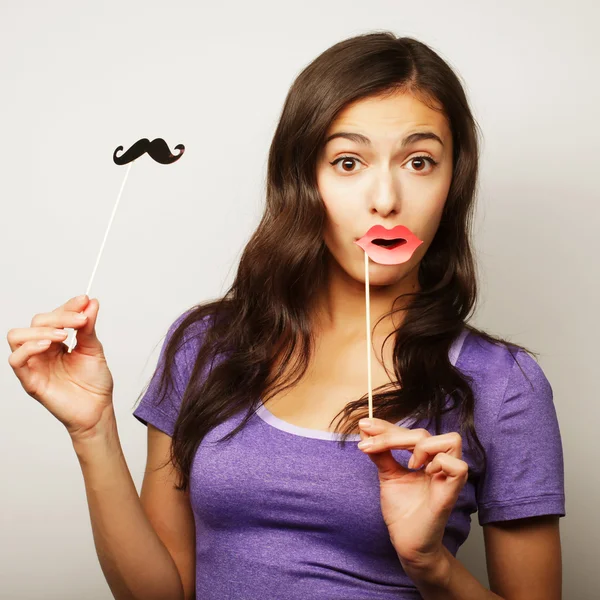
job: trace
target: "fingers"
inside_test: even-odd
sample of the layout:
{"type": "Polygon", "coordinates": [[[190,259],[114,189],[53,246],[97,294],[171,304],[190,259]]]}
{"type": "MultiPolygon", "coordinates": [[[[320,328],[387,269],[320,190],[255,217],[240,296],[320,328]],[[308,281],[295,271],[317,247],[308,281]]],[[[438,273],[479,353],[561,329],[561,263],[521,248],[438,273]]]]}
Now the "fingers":
{"type": "Polygon", "coordinates": [[[72,298],[62,305],[53,310],[52,312],[36,314],[31,321],[31,329],[47,327],[58,328],[70,328],[80,330],[82,334],[89,336],[90,332],[84,327],[89,323],[89,318],[85,311],[91,307],[92,303],[86,294],[81,296],[72,298]]]}
{"type": "Polygon", "coordinates": [[[62,329],[68,327],[76,329],[80,328],[87,322],[87,317],[78,317],[78,313],[90,302],[87,294],[79,297],[72,298],[51,312],[38,314],[33,317],[30,328],[13,328],[7,332],[7,340],[11,350],[8,361],[18,377],[25,385],[30,374],[27,363],[32,356],[46,352],[55,343],[64,341],[68,334],[62,329]]]}
{"type": "Polygon", "coordinates": [[[85,325],[88,319],[87,315],[80,315],[80,311],[88,305],[90,299],[85,296],[77,298],[72,298],[63,305],[49,313],[42,313],[34,315],[29,328],[14,328],[8,331],[7,338],[10,347],[13,352],[28,341],[48,339],[52,341],[64,341],[67,335],[62,329],[67,328],[78,329],[85,325]]]}
{"type": "Polygon", "coordinates": [[[52,341],[50,340],[33,340],[24,343],[17,349],[9,355],[9,364],[22,382],[26,378],[30,372],[26,362],[36,354],[42,354],[50,348],[52,341]]]}
{"type": "Polygon", "coordinates": [[[443,453],[457,459],[462,459],[462,438],[458,432],[450,432],[448,433],[430,437],[422,440],[416,444],[413,453],[411,468],[417,468],[423,464],[428,458],[439,453],[443,453]]]}
{"type": "Polygon", "coordinates": [[[360,428],[371,435],[371,446],[364,449],[367,453],[375,453],[391,449],[413,449],[413,455],[408,465],[412,469],[416,469],[423,465],[430,465],[435,455],[442,453],[457,459],[462,459],[462,438],[458,432],[450,432],[445,434],[433,436],[425,429],[410,429],[393,424],[381,419],[366,419],[371,422],[369,427],[359,422],[360,428]]]}
{"type": "Polygon", "coordinates": [[[78,352],[89,352],[96,353],[103,347],[97,336],[95,329],[99,308],[99,303],[98,299],[91,299],[85,309],[85,313],[88,317],[77,333],[77,348],[78,352]]]}
{"type": "Polygon", "coordinates": [[[85,294],[80,296],[74,297],[70,299],[66,302],[53,310],[53,312],[60,312],[65,310],[78,312],[82,310],[86,307],[89,302],[89,297],[85,294]]]}
{"type": "Polygon", "coordinates": [[[370,436],[371,445],[368,451],[376,452],[388,449],[411,449],[415,447],[418,442],[432,435],[425,429],[411,429],[404,427],[395,425],[384,420],[372,418],[359,421],[359,426],[362,432],[366,432],[370,436]]]}
{"type": "Polygon", "coordinates": [[[19,347],[28,342],[33,341],[40,341],[44,340],[57,341],[64,341],[67,336],[67,332],[60,328],[46,327],[37,327],[33,328],[14,328],[8,331],[7,336],[7,340],[12,352],[16,351],[19,347]]]}
{"type": "Polygon", "coordinates": [[[468,478],[468,464],[463,460],[442,452],[437,454],[424,470],[427,474],[432,475],[438,473],[442,473],[447,477],[455,478],[465,483],[468,478]]]}
{"type": "Polygon", "coordinates": [[[62,328],[66,327],[73,328],[80,328],[87,320],[87,315],[83,314],[76,310],[65,310],[55,311],[48,313],[41,313],[34,316],[31,322],[31,327],[47,327],[62,328]]]}

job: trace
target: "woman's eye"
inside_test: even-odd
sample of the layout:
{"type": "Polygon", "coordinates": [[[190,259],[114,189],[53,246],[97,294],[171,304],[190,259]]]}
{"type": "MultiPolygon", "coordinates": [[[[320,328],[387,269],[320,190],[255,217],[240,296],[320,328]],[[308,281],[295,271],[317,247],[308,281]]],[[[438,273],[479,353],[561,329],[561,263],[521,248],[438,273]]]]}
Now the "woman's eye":
{"type": "MultiPolygon", "coordinates": [[[[431,167],[430,172],[436,167],[438,163],[432,158],[428,156],[422,155],[420,156],[416,156],[409,160],[409,164],[410,163],[417,160],[417,164],[422,165],[424,164],[424,161],[427,161],[431,167]]],[[[423,168],[417,168],[415,171],[420,172],[424,170],[423,168]]]]}
{"type": "MultiPolygon", "coordinates": [[[[355,171],[353,170],[347,170],[343,167],[346,166],[350,162],[354,163],[356,162],[360,162],[357,158],[348,156],[342,156],[330,163],[331,165],[335,166],[342,161],[343,161],[342,165],[342,170],[346,173],[351,173],[355,171]]],[[[337,168],[338,172],[340,172],[339,168],[338,170],[337,168]]]]}
{"type": "MultiPolygon", "coordinates": [[[[431,167],[430,172],[439,164],[432,158],[425,155],[420,155],[409,160],[409,163],[416,162],[414,170],[417,172],[425,171],[424,166],[426,161],[431,167]]],[[[352,173],[356,171],[354,168],[346,169],[346,167],[355,163],[358,162],[362,164],[357,158],[349,156],[342,156],[330,163],[332,166],[336,166],[338,163],[342,163],[342,171],[345,173],[352,173]]],[[[339,173],[341,169],[337,169],[339,173]]]]}

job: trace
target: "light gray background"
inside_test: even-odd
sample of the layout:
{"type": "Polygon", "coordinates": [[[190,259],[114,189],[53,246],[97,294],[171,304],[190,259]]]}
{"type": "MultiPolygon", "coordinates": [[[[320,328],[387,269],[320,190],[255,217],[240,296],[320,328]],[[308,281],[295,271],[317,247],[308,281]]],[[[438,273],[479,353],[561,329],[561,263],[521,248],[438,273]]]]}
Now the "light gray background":
{"type": "MultiPolygon", "coordinates": [[[[565,452],[567,517],[561,519],[565,599],[597,599],[600,580],[598,565],[600,492],[596,430],[600,416],[597,385],[599,211],[598,174],[598,5],[593,2],[394,2],[390,1],[206,3],[199,2],[99,1],[3,2],[0,6],[1,133],[0,162],[2,304],[0,330],[29,326],[33,314],[50,311],[86,288],[126,168],[113,165],[112,151],[142,138],[162,137],[172,146],[183,142],[188,150],[181,162],[163,167],[145,156],[133,166],[90,293],[101,302],[97,327],[115,380],[115,404],[122,446],[139,491],[146,458],[146,428],[132,416],[133,402],[153,372],[163,334],[175,318],[194,303],[222,294],[230,283],[241,252],[261,214],[268,147],[288,88],[301,69],[329,46],[356,33],[385,29],[427,42],[458,71],[484,135],[476,234],[482,297],[474,323],[541,353],[540,362],[553,387],[565,452]]],[[[60,422],[24,392],[7,361],[10,350],[7,343],[1,377],[0,453],[2,457],[0,592],[2,599],[110,599],[95,551],[81,472],[68,435],[60,422]]],[[[473,515],[472,532],[457,556],[487,586],[482,531],[473,515]]]]}

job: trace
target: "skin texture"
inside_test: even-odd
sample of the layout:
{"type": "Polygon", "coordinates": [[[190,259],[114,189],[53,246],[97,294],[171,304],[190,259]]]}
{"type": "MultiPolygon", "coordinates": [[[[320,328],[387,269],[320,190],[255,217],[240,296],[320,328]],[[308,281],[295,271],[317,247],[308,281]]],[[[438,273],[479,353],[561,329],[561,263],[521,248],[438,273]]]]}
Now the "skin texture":
{"type": "MultiPolygon", "coordinates": [[[[409,261],[399,265],[382,265],[369,260],[371,321],[374,325],[378,317],[391,309],[394,299],[401,293],[418,290],[418,267],[437,231],[452,179],[452,135],[445,116],[408,94],[399,93],[390,97],[366,98],[346,107],[331,124],[326,136],[343,131],[363,134],[371,140],[370,147],[341,137],[331,140],[321,151],[317,166],[317,184],[328,215],[324,239],[333,259],[330,263],[330,284],[320,300],[316,312],[316,325],[325,332],[343,327],[346,333],[355,332],[358,338],[364,335],[365,286],[364,265],[364,251],[354,243],[373,225],[380,224],[389,229],[400,224],[407,227],[424,242],[416,250],[409,261]],[[444,146],[433,140],[423,140],[401,149],[402,138],[416,131],[432,131],[441,138],[444,146]],[[431,164],[418,156],[429,156],[438,162],[437,167],[431,164]],[[330,163],[343,156],[351,156],[352,160],[344,159],[334,165],[330,163]]],[[[389,320],[380,324],[382,336],[397,328],[389,320]]]]}

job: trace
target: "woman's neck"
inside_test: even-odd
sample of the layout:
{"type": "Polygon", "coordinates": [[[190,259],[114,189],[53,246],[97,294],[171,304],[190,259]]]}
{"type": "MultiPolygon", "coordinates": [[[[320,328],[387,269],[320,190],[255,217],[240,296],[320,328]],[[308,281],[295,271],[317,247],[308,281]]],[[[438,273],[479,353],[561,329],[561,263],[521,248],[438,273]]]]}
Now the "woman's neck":
{"type": "MultiPolygon", "coordinates": [[[[329,271],[328,285],[314,303],[312,314],[312,325],[314,333],[334,333],[343,331],[346,336],[360,340],[366,339],[366,307],[365,284],[352,278],[336,264],[329,271]]],[[[401,324],[405,314],[406,300],[394,301],[403,294],[419,291],[418,276],[418,268],[415,268],[396,284],[383,286],[370,286],[369,297],[371,328],[376,327],[376,335],[384,337],[397,329],[401,324]],[[393,308],[397,309],[395,314],[389,315],[393,308]],[[376,325],[377,321],[386,314],[381,322],[376,325]]]]}

